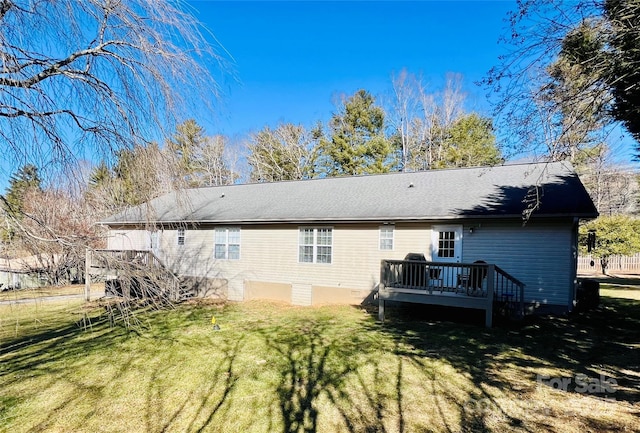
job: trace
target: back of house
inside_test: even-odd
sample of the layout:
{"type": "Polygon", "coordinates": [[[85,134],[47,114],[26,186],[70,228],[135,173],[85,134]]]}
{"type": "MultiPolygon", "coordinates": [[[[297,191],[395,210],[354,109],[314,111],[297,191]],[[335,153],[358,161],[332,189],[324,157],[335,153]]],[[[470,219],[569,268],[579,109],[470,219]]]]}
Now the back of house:
{"type": "Polygon", "coordinates": [[[595,206],[570,164],[559,162],[443,170],[199,188],[167,194],[138,207],[131,208],[102,222],[109,230],[108,249],[113,250],[149,250],[173,272],[182,277],[207,280],[209,290],[234,301],[261,299],[278,300],[297,305],[317,305],[333,303],[359,304],[373,298],[379,286],[382,260],[402,260],[410,253],[422,254],[428,262],[459,264],[481,262],[495,265],[525,285],[524,300],[529,309],[564,311],[571,310],[575,297],[578,232],[578,221],[597,217],[595,206]]]}

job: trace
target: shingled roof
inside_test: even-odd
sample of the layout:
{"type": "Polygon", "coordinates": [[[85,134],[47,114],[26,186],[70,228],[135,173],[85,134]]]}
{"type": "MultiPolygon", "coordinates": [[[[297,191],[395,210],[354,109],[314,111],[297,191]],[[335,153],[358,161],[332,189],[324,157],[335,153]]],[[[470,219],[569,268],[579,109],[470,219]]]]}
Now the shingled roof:
{"type": "Polygon", "coordinates": [[[465,218],[522,218],[524,211],[534,209],[531,218],[562,217],[596,218],[597,210],[570,163],[552,163],[518,164],[489,167],[436,170],[419,172],[333,178],[199,188],[170,193],[106,219],[102,223],[110,225],[143,223],[150,220],[165,223],[191,222],[224,224],[231,223],[324,222],[391,221],[450,220],[465,218]]]}

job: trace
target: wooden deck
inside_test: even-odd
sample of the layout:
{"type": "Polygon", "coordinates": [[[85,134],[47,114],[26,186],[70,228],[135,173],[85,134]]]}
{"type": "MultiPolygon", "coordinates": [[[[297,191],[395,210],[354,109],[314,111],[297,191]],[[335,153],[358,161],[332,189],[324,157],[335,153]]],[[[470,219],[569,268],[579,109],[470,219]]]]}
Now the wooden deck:
{"type": "Polygon", "coordinates": [[[524,284],[494,264],[480,263],[450,263],[401,260],[383,260],[381,264],[381,276],[378,294],[379,306],[379,319],[384,322],[386,301],[405,302],[485,310],[485,325],[491,328],[494,312],[498,307],[516,315],[522,315],[524,310],[524,284]]]}
{"type": "MultiPolygon", "coordinates": [[[[135,286],[137,281],[144,281],[154,286],[162,286],[162,289],[153,290],[153,294],[158,294],[162,290],[167,293],[171,299],[179,297],[181,293],[180,281],[151,250],[93,250],[87,249],[85,263],[85,299],[89,301],[90,295],[91,276],[96,276],[109,282],[123,279],[128,282],[127,286],[135,286]]],[[[134,296],[140,297],[140,293],[134,296]]]]}

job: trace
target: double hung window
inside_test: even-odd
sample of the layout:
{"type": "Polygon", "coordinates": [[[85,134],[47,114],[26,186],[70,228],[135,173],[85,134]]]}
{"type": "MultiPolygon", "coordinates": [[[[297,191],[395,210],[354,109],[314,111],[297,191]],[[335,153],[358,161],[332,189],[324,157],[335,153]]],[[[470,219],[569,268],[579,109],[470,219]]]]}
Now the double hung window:
{"type": "Polygon", "coordinates": [[[321,263],[330,264],[332,261],[332,228],[324,227],[303,227],[299,229],[299,262],[304,263],[321,263]]]}
{"type": "Polygon", "coordinates": [[[379,232],[379,250],[393,250],[394,232],[394,225],[386,225],[380,227],[379,232]]]}
{"type": "Polygon", "coordinates": [[[214,255],[215,259],[238,260],[240,259],[240,242],[241,240],[239,227],[220,227],[215,229],[215,236],[214,255]]]}

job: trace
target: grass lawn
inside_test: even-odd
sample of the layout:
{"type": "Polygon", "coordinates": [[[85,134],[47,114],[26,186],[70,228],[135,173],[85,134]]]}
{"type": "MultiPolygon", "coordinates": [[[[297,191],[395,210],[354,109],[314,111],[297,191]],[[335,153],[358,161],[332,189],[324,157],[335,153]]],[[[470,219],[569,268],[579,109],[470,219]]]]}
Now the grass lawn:
{"type": "MultiPolygon", "coordinates": [[[[0,301],[14,301],[28,299],[33,299],[41,297],[50,296],[77,295],[84,295],[85,287],[82,283],[82,285],[72,285],[56,287],[29,288],[27,289],[13,289],[2,291],[0,293],[0,301]]],[[[91,284],[91,290],[92,297],[97,293],[104,294],[104,283],[91,284]]]]}
{"type": "MultiPolygon", "coordinates": [[[[616,296],[616,290],[608,290],[598,310],[565,317],[528,318],[519,324],[500,324],[492,329],[484,329],[482,317],[452,321],[432,319],[437,312],[425,307],[391,310],[384,325],[375,321],[375,312],[352,307],[299,308],[261,302],[225,305],[187,304],[170,311],[145,314],[144,327],[139,333],[108,327],[101,319],[101,307],[72,301],[0,306],[0,432],[474,432],[565,432],[640,431],[640,299],[616,296]],[[597,390],[595,380],[615,378],[616,385],[597,390]],[[222,330],[213,331],[210,320],[214,314],[222,330]],[[567,382],[567,391],[543,384],[555,384],[567,382]]],[[[437,310],[440,317],[451,310],[437,310]]]]}

